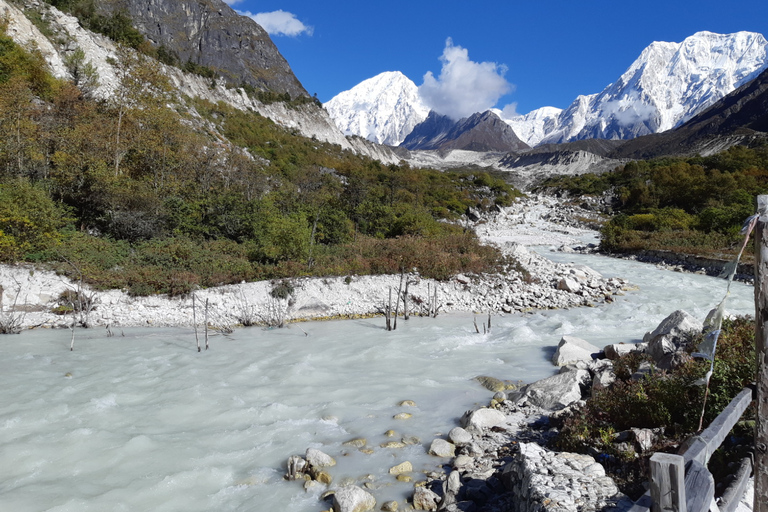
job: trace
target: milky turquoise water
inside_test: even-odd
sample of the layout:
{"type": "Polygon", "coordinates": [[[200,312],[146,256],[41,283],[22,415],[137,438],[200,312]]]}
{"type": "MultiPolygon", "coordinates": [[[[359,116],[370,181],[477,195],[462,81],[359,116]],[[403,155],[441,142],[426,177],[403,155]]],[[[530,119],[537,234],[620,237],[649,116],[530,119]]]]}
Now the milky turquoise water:
{"type": "MultiPolygon", "coordinates": [[[[101,330],[77,330],[75,352],[69,352],[70,331],[39,330],[0,338],[0,511],[321,511],[325,505],[318,500],[320,491],[305,492],[299,483],[282,480],[286,458],[314,446],[337,458],[338,465],[330,470],[336,482],[369,475],[377,501],[404,500],[413,487],[395,481],[386,470],[408,459],[418,471],[437,469],[443,461],[425,454],[433,437],[449,432],[464,410],[489,400],[491,394],[471,379],[479,374],[527,382],[555,373],[549,359],[562,334],[577,335],[599,346],[620,341],[636,341],[674,309],[683,308],[701,319],[724,295],[725,282],[703,276],[662,271],[648,265],[593,256],[553,254],[554,259],[588,264],[608,276],[623,276],[641,288],[604,306],[493,317],[490,335],[475,334],[471,315],[442,315],[435,319],[400,320],[397,332],[384,332],[382,319],[301,324],[302,329],[239,329],[229,336],[214,336],[209,350],[198,354],[191,329],[127,329],[108,339],[101,330]],[[379,448],[387,429],[422,439],[420,444],[399,449],[379,448]],[[374,453],[369,455],[341,445],[354,437],[365,437],[374,453]],[[411,420],[393,420],[398,412],[411,412],[411,420]],[[416,408],[397,406],[405,399],[416,401],[416,408]]],[[[752,313],[752,288],[736,283],[727,310],[736,313],[752,313]]]]}

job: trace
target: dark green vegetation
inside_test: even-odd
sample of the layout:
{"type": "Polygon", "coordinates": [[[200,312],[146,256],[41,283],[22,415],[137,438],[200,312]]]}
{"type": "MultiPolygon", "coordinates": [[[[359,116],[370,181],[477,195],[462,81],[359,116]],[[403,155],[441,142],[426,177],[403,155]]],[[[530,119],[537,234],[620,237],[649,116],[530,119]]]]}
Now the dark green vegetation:
{"type": "MultiPolygon", "coordinates": [[[[697,432],[705,390],[697,381],[703,378],[710,367],[709,361],[690,359],[671,371],[654,370],[636,381],[631,378],[641,362],[649,359],[644,355],[630,355],[613,363],[618,380],[610,387],[595,391],[584,408],[565,421],[555,443],[559,449],[587,453],[600,453],[601,462],[621,481],[629,484],[624,490],[636,499],[643,491],[639,484],[647,478],[647,458],[652,452],[663,451],[675,453],[682,442],[697,432]],[[654,429],[659,435],[650,450],[639,454],[632,442],[622,442],[617,434],[632,428],[654,429]]],[[[723,330],[717,345],[717,352],[704,417],[704,427],[708,426],[740,391],[755,379],[756,361],[754,349],[754,320],[742,317],[724,321],[723,330]]],[[[734,434],[751,436],[747,420],[734,429],[734,434]]],[[[689,342],[689,353],[699,344],[700,338],[689,342]]],[[[748,409],[744,419],[754,414],[753,409],[748,409]]]]}
{"type": "MultiPolygon", "coordinates": [[[[135,294],[163,293],[182,294],[194,288],[265,278],[395,272],[416,267],[424,276],[444,279],[457,272],[478,272],[494,269],[503,263],[497,250],[480,246],[474,234],[453,223],[470,207],[482,209],[509,204],[517,192],[501,180],[484,173],[449,173],[383,164],[342,150],[336,146],[296,135],[257,114],[207,102],[177,98],[154,58],[123,49],[116,65],[121,84],[109,101],[95,101],[75,85],[51,78],[40,55],[20,49],[2,30],[0,34],[0,261],[46,263],[99,287],[128,289],[135,294]]],[[[298,103],[293,108],[316,108],[298,103]]]]}
{"type": "Polygon", "coordinates": [[[755,196],[768,192],[768,147],[751,148],[737,146],[711,157],[677,158],[632,162],[611,172],[599,176],[587,174],[573,177],[559,177],[548,180],[544,186],[563,189],[574,195],[599,195],[610,192],[615,194],[617,215],[603,227],[601,249],[610,252],[627,252],[649,249],[669,250],[679,253],[719,257],[732,255],[736,252],[737,234],[744,220],[755,212],[755,196]]]}

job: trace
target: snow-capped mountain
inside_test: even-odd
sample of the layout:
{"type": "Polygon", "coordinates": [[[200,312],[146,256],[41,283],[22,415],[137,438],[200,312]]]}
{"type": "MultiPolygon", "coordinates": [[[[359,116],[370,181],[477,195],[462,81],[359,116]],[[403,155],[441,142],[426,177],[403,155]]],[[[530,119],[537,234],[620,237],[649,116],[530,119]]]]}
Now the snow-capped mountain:
{"type": "Polygon", "coordinates": [[[521,116],[505,119],[520,137],[530,145],[542,143],[556,143],[590,138],[629,139],[642,135],[666,131],[683,123],[756,76],[768,66],[768,42],[761,34],[746,32],[724,35],[707,32],[699,32],[679,43],[655,42],[648,46],[620,78],[598,94],[578,97],[568,108],[559,112],[551,107],[545,107],[521,116]]]}
{"type": "Polygon", "coordinates": [[[398,146],[415,126],[426,119],[430,109],[424,105],[419,96],[418,88],[413,82],[400,72],[385,72],[366,80],[349,90],[339,94],[324,104],[324,106],[338,127],[347,135],[358,135],[377,143],[398,146]]]}

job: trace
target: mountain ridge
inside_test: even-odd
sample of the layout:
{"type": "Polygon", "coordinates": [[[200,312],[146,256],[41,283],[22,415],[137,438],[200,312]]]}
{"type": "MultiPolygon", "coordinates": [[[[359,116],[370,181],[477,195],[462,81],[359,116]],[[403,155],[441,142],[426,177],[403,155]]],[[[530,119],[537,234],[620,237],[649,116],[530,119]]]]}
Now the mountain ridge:
{"type": "Polygon", "coordinates": [[[502,121],[498,115],[490,111],[474,114],[470,117],[454,121],[449,116],[442,116],[432,111],[424,122],[416,126],[409,136],[401,143],[402,147],[411,150],[449,150],[454,149],[481,152],[502,151],[515,151],[529,148],[529,146],[519,139],[510,126],[502,121]]]}

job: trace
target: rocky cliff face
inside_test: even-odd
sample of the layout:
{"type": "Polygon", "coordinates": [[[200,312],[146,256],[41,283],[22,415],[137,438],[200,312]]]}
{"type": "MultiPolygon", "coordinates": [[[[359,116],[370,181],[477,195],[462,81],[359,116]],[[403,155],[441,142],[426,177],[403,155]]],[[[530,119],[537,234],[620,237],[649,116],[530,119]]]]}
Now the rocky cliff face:
{"type": "Polygon", "coordinates": [[[231,84],[238,85],[245,83],[254,87],[280,93],[287,92],[294,98],[307,93],[264,29],[251,19],[240,15],[221,0],[107,0],[97,3],[98,8],[108,13],[120,9],[127,11],[138,30],[156,46],[162,45],[176,54],[182,64],[188,61],[211,68],[222,74],[231,84]]]}

